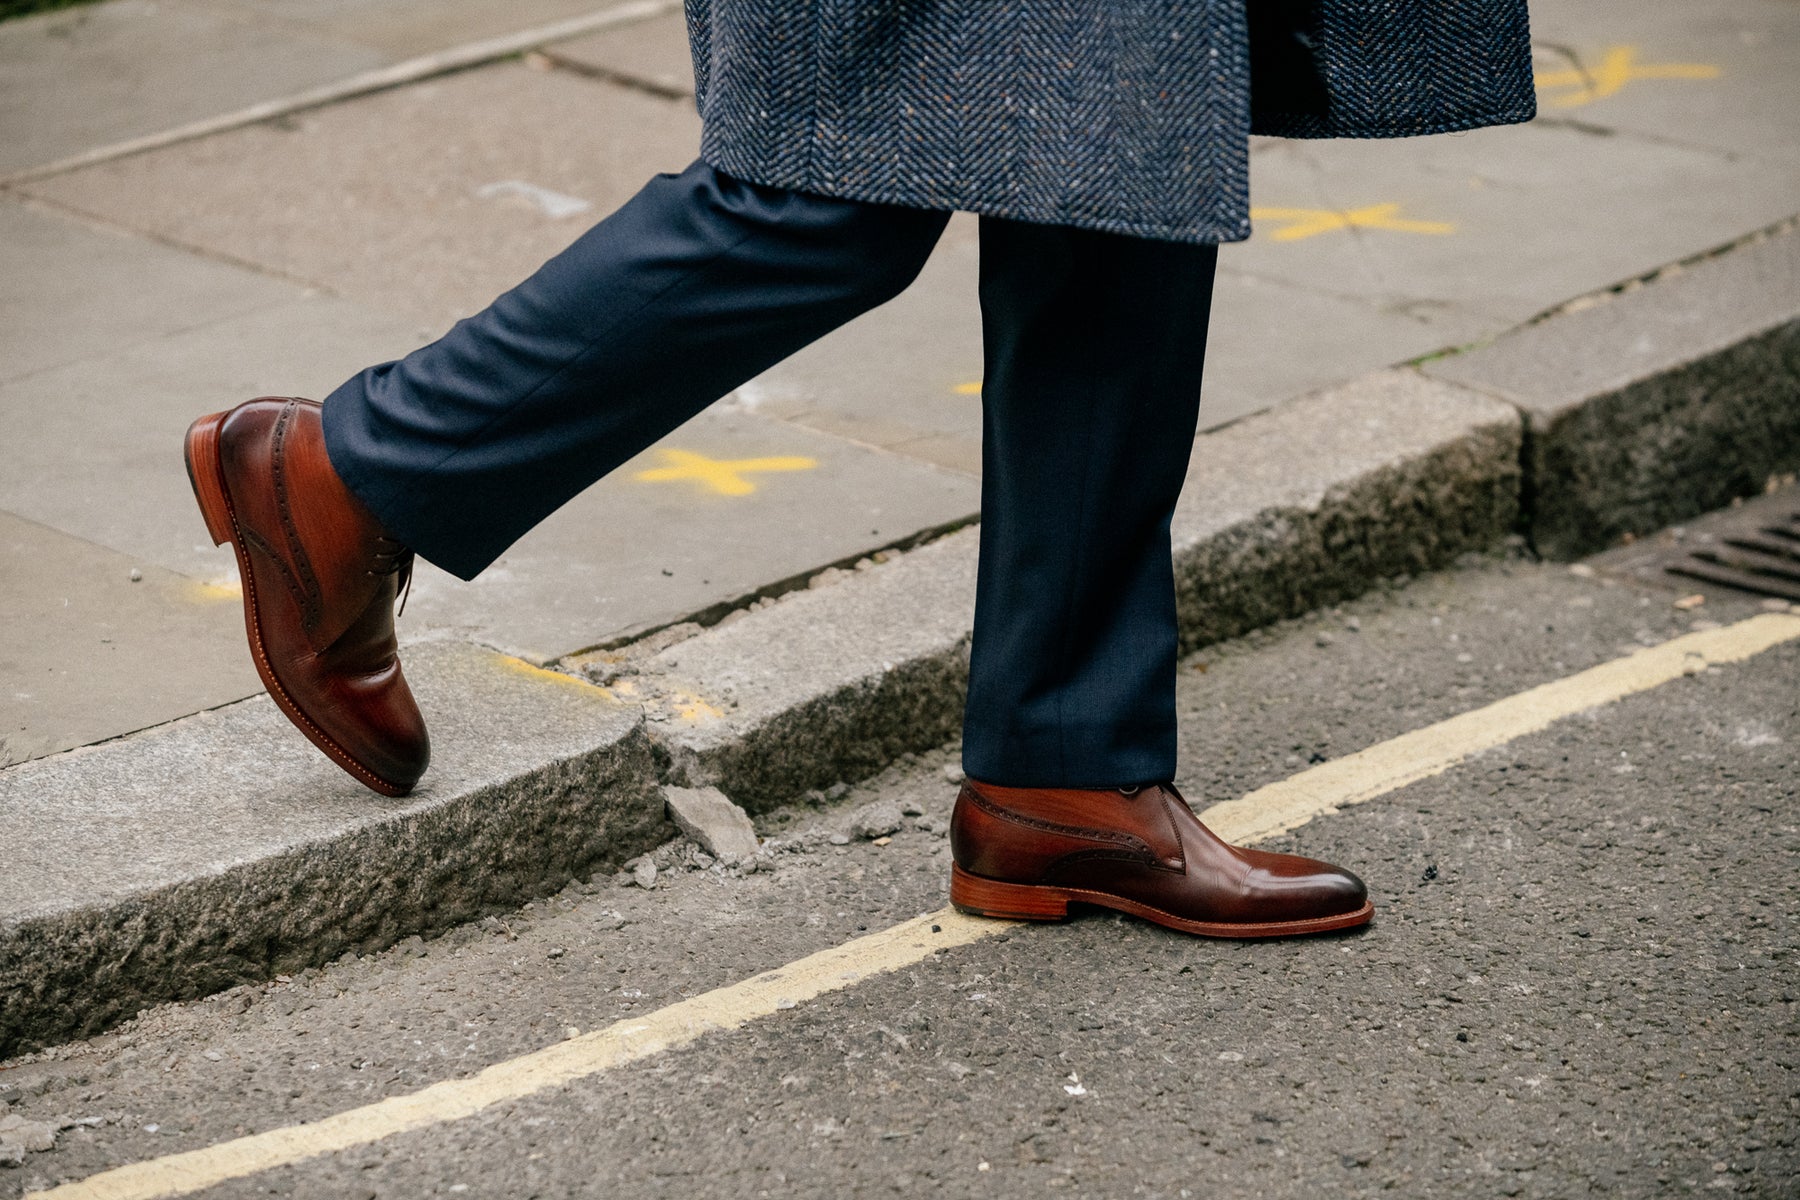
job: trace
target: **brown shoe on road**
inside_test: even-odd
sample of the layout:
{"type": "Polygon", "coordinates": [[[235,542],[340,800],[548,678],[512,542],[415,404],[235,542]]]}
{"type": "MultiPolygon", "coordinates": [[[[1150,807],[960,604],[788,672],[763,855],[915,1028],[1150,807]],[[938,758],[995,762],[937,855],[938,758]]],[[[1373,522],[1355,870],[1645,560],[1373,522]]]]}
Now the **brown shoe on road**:
{"type": "Polygon", "coordinates": [[[1203,825],[1172,786],[1147,786],[1133,791],[1009,788],[968,780],[958,795],[952,818],[952,903],[960,910],[982,916],[1040,920],[1066,919],[1071,902],[1113,908],[1186,933],[1228,938],[1267,938],[1324,932],[1367,924],[1374,912],[1362,881],[1348,871],[1309,858],[1229,846],[1203,825]]]}
{"type": "Polygon", "coordinates": [[[383,795],[402,796],[411,790],[428,765],[429,742],[423,719],[401,672],[394,627],[394,603],[411,574],[412,554],[391,538],[341,481],[327,459],[319,404],[295,398],[260,398],[194,422],[187,433],[185,452],[190,481],[215,544],[233,543],[242,580],[247,633],[256,668],[279,708],[310,740],[359,781],[383,795]]]}

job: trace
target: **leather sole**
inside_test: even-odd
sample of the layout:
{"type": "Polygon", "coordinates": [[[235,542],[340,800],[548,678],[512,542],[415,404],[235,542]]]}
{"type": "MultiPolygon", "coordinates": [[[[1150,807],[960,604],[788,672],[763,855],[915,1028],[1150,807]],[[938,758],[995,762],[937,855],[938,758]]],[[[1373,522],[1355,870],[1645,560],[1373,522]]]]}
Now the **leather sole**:
{"type": "Polygon", "coordinates": [[[359,760],[310,719],[277,676],[268,659],[257,610],[255,586],[248,555],[238,534],[236,519],[219,452],[220,430],[229,413],[222,412],[200,418],[191,424],[185,437],[184,454],[190,483],[215,546],[231,542],[236,556],[242,585],[246,630],[257,672],[278,707],[304,736],[347,772],[378,793],[396,798],[409,794],[411,787],[390,782],[359,760]]]}
{"type": "Polygon", "coordinates": [[[1071,903],[1087,904],[1120,911],[1178,931],[1201,936],[1238,939],[1280,938],[1340,930],[1365,925],[1373,918],[1373,903],[1368,901],[1354,911],[1325,917],[1273,922],[1205,922],[1184,918],[1124,897],[1085,889],[1009,883],[976,876],[953,864],[950,896],[953,907],[971,915],[1014,920],[1066,921],[1071,903]]]}

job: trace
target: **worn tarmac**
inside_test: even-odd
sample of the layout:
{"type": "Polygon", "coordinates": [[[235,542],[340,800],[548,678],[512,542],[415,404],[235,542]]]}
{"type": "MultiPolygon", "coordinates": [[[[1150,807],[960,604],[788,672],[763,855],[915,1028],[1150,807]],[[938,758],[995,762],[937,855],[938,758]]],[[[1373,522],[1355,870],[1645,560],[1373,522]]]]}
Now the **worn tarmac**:
{"type": "MultiPolygon", "coordinates": [[[[1022,1196],[1521,1195],[1795,1194],[1796,950],[1800,645],[1790,642],[1579,716],[1269,844],[1350,864],[1371,883],[1376,923],[1350,935],[1258,944],[1194,940],[1111,915],[1009,931],[680,1049],[447,1124],[216,1186],[203,1196],[1022,1196]]],[[[0,1092],[28,1120],[88,1120],[0,1177],[0,1197],[402,1094],[751,975],[944,904],[955,746],[857,787],[759,819],[769,853],[753,873],[703,866],[686,842],[663,847],[653,890],[607,876],[437,939],[146,1014],[110,1035],[3,1065],[0,1092]],[[880,800],[920,810],[886,846],[842,838],[857,807],[880,800]]],[[[1756,603],[1717,597],[1693,611],[1672,606],[1680,592],[1516,560],[1484,559],[1205,651],[1183,663],[1180,787],[1198,807],[1695,628],[1754,615],[1756,603]]]]}

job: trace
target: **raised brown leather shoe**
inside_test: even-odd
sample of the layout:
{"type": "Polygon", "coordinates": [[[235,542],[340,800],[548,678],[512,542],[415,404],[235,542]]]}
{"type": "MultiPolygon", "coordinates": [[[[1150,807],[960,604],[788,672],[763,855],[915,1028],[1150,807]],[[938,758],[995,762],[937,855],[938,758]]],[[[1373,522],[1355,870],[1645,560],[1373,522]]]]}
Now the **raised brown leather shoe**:
{"type": "Polygon", "coordinates": [[[952,817],[952,904],[964,913],[1013,919],[1062,920],[1074,902],[1119,910],[1183,932],[1215,937],[1266,938],[1338,930],[1368,923],[1374,913],[1363,882],[1352,873],[1313,859],[1230,846],[1204,827],[1172,786],[1146,786],[1132,791],[1010,788],[968,780],[959,793],[952,817]]]}
{"type": "Polygon", "coordinates": [[[195,421],[186,435],[185,454],[191,483],[215,544],[233,543],[242,580],[247,633],[256,668],[279,708],[312,742],[358,780],[383,795],[404,796],[428,766],[429,742],[424,722],[400,669],[394,626],[394,600],[410,578],[412,554],[384,533],[373,515],[346,488],[327,459],[319,404],[295,398],[260,398],[195,421]]]}

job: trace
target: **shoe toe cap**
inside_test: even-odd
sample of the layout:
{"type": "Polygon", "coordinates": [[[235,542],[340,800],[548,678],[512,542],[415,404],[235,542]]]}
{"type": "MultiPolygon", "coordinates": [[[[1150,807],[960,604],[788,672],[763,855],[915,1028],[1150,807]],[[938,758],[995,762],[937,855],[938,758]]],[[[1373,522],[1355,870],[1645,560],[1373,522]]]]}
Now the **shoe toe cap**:
{"type": "Polygon", "coordinates": [[[1333,916],[1358,911],[1369,901],[1365,882],[1353,872],[1323,861],[1291,855],[1252,852],[1256,859],[1250,882],[1253,890],[1262,893],[1269,918],[1298,920],[1333,916]]]}

